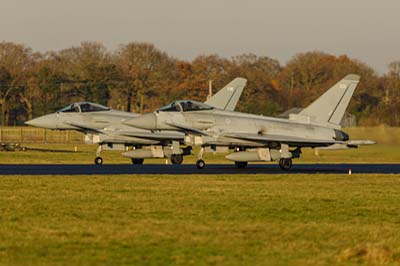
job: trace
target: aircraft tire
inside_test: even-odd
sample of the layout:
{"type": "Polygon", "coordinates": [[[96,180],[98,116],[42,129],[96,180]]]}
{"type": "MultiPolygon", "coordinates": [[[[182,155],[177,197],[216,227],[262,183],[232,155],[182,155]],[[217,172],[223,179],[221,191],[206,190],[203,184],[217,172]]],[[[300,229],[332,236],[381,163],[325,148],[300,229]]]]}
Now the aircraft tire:
{"type": "Polygon", "coordinates": [[[183,156],[180,154],[172,154],[171,156],[171,160],[172,164],[178,164],[178,165],[182,164],[183,160],[183,156]]]}
{"type": "Polygon", "coordinates": [[[291,169],[292,165],[292,159],[290,158],[281,158],[279,162],[279,165],[281,169],[287,171],[291,169]]]}
{"type": "Polygon", "coordinates": [[[94,161],[95,164],[98,165],[102,165],[103,164],[103,160],[102,157],[96,157],[94,161]]]}
{"type": "Polygon", "coordinates": [[[197,160],[196,163],[196,167],[199,169],[203,169],[205,167],[205,163],[204,160],[200,159],[201,160],[197,160]]]}
{"type": "Polygon", "coordinates": [[[246,168],[248,164],[248,162],[235,162],[236,167],[240,169],[246,168]]]}
{"type": "Polygon", "coordinates": [[[132,164],[136,165],[140,165],[143,164],[144,160],[145,159],[139,158],[133,158],[131,159],[132,163],[132,164]]]}

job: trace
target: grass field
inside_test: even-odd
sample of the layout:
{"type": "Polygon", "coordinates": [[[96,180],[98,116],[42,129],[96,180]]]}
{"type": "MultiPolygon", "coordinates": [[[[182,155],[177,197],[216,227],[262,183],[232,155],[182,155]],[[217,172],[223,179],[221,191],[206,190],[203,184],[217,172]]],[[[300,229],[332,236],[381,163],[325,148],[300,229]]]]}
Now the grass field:
{"type": "MultiPolygon", "coordinates": [[[[0,175],[0,265],[225,265],[400,265],[400,194],[399,185],[400,175],[233,175],[194,175],[182,176],[164,175],[70,176],[4,176],[0,175]]],[[[368,138],[378,140],[379,144],[352,150],[332,151],[319,151],[318,157],[313,149],[305,149],[302,158],[293,163],[400,163],[400,143],[398,139],[398,129],[376,128],[378,129],[358,129],[351,133],[357,138],[368,138]]],[[[76,145],[58,144],[26,144],[28,151],[10,152],[0,152],[0,164],[92,164],[96,146],[90,145],[76,145]]],[[[121,157],[121,152],[105,150],[102,154],[106,164],[130,163],[129,159],[121,157]]],[[[233,164],[224,159],[225,155],[208,153],[205,157],[207,163],[222,163],[233,164]]],[[[196,155],[185,157],[185,163],[195,163],[196,155]]],[[[166,160],[146,160],[146,163],[164,163],[166,160]]]]}
{"type": "Polygon", "coordinates": [[[400,265],[400,204],[399,175],[315,175],[189,176],[131,176],[2,176],[0,191],[0,265],[359,265],[400,265]]]}

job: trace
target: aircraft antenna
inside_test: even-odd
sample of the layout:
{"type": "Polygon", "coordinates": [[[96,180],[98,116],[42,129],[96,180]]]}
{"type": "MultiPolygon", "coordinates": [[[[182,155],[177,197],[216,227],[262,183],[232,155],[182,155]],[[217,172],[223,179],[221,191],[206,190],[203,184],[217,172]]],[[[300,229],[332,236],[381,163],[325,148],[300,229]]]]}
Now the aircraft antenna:
{"type": "Polygon", "coordinates": [[[209,90],[207,98],[208,101],[212,96],[213,95],[212,88],[212,80],[209,80],[209,90]]]}

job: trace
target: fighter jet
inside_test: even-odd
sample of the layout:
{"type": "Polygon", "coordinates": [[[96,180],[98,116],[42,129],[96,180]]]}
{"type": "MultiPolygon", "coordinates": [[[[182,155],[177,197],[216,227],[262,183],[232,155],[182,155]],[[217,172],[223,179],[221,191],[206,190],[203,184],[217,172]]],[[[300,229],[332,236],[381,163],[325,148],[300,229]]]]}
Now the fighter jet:
{"type": "Polygon", "coordinates": [[[185,133],[185,144],[202,146],[196,164],[199,169],[204,167],[203,153],[206,146],[214,149],[218,146],[225,146],[236,151],[225,157],[229,160],[234,161],[238,168],[245,168],[249,162],[261,162],[278,161],[281,169],[288,170],[292,167],[292,159],[301,157],[301,148],[310,147],[354,148],[362,144],[373,144],[373,141],[350,141],[348,134],[342,131],[340,124],[347,107],[360,79],[358,75],[350,74],[340,81],[298,114],[290,114],[288,119],[276,118],[237,112],[230,110],[221,110],[209,105],[193,101],[176,101],[152,113],[147,114],[122,122],[127,125],[150,130],[166,130],[179,131],[185,133]]]}
{"type": "MultiPolygon", "coordinates": [[[[123,124],[124,121],[141,116],[139,114],[114,110],[108,107],[93,103],[87,102],[78,102],[67,106],[54,113],[39,117],[24,123],[31,126],[56,130],[76,130],[84,133],[86,142],[98,144],[96,152],[95,164],[101,165],[103,162],[101,155],[102,148],[124,150],[123,156],[131,158],[133,164],[142,164],[145,158],[169,158],[173,164],[181,164],[185,155],[191,154],[191,146],[181,148],[180,146],[184,141],[184,134],[178,131],[166,132],[153,132],[138,128],[133,128],[123,124]],[[126,151],[127,148],[132,150],[126,151]]],[[[234,110],[242,92],[246,84],[247,80],[242,78],[236,78],[205,102],[214,108],[230,111],[234,110]]]]}

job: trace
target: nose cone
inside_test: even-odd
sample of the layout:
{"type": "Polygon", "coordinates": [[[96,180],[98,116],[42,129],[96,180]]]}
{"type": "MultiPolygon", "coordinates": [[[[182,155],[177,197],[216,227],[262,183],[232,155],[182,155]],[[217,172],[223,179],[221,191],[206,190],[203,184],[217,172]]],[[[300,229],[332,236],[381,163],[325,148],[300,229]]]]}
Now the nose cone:
{"type": "Polygon", "coordinates": [[[152,130],[157,129],[156,123],[157,121],[156,115],[153,113],[148,113],[150,114],[145,114],[129,120],[125,122],[124,123],[124,124],[129,126],[143,129],[152,130]]]}
{"type": "Polygon", "coordinates": [[[54,114],[49,114],[51,115],[47,115],[36,118],[25,122],[26,125],[42,128],[53,129],[57,129],[57,120],[54,114]]]}

